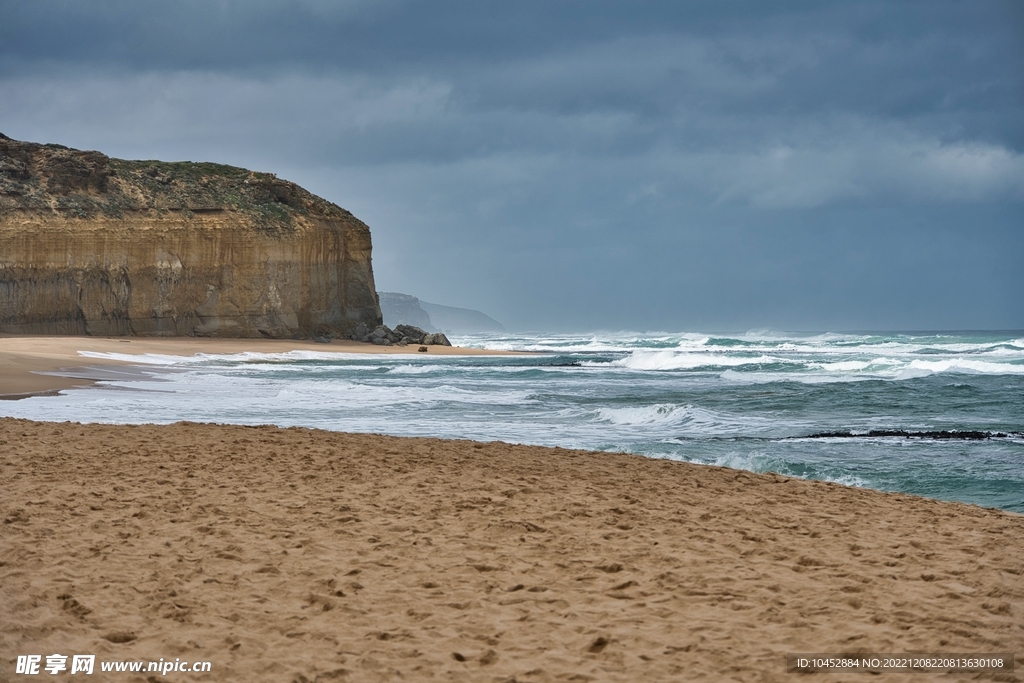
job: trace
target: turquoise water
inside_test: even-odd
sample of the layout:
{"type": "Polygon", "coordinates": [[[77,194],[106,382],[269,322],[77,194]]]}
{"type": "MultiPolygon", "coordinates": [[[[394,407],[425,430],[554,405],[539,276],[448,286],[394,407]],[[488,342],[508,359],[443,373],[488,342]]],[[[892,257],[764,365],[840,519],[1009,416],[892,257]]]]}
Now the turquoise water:
{"type": "Polygon", "coordinates": [[[617,451],[899,491],[1024,512],[1024,332],[931,334],[805,335],[763,333],[736,335],[664,334],[523,335],[456,337],[453,342],[467,346],[534,351],[532,355],[496,357],[382,356],[309,352],[178,357],[159,356],[131,357],[141,372],[56,396],[0,402],[0,414],[34,419],[116,423],[166,423],[180,420],[310,427],[349,431],[485,440],[617,451]],[[924,436],[869,436],[870,431],[934,432],[924,436]],[[992,433],[987,439],[950,438],[964,431],[992,433]]]}

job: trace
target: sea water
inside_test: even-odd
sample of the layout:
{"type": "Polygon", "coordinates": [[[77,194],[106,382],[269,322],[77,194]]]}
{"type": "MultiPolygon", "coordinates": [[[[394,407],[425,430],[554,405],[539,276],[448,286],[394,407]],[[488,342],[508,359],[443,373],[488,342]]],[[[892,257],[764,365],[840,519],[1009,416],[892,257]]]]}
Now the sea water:
{"type": "Polygon", "coordinates": [[[521,334],[453,337],[454,343],[468,347],[532,352],[517,356],[368,355],[302,351],[274,354],[197,355],[192,357],[82,353],[84,366],[91,357],[123,358],[137,365],[138,371],[52,396],[0,402],[0,414],[38,420],[122,423],[208,422],[313,427],[331,430],[482,440],[624,452],[915,494],[1024,512],[1024,333],[862,334],[799,335],[762,332],[741,334],[598,333],[583,335],[521,334]]]}

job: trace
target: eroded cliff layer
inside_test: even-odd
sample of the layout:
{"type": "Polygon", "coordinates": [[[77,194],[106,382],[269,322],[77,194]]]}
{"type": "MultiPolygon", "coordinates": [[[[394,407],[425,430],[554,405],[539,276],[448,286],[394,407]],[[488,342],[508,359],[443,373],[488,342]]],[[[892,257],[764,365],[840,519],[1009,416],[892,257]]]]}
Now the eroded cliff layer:
{"type": "Polygon", "coordinates": [[[58,146],[19,142],[0,134],[0,332],[42,334],[159,335],[247,337],[347,336],[362,322],[372,328],[381,322],[371,267],[371,241],[368,227],[347,211],[271,174],[211,163],[127,161],[58,146]]]}

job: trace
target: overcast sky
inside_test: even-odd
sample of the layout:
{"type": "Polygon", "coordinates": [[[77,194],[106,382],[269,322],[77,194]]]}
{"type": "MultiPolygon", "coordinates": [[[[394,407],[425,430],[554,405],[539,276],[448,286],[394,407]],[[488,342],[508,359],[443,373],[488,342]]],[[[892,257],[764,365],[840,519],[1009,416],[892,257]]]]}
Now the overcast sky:
{"type": "Polygon", "coordinates": [[[409,2],[398,0],[196,2],[0,0],[0,131],[14,138],[99,150],[116,157],[224,162],[279,174],[352,211],[372,228],[377,289],[409,293],[432,302],[481,309],[517,330],[831,330],[1024,328],[1024,3],[1010,0],[856,2],[603,1],[409,2]]]}

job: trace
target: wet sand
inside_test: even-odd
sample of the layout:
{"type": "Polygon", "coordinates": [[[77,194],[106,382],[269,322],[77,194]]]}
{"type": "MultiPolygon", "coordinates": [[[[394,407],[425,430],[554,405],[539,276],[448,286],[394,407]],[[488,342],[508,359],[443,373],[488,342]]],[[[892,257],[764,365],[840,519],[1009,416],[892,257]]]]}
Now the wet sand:
{"type": "MultiPolygon", "coordinates": [[[[244,353],[281,353],[297,350],[344,353],[401,354],[419,354],[417,345],[387,347],[346,340],[334,340],[329,345],[299,340],[221,339],[185,337],[153,338],[119,338],[97,337],[0,335],[0,399],[16,399],[34,395],[56,393],[60,390],[93,383],[98,378],[93,367],[130,362],[91,358],[80,355],[80,351],[139,355],[146,354],[179,355],[244,353]]],[[[507,355],[513,352],[494,351],[430,345],[426,353],[436,355],[507,355]]]]}
{"type": "MultiPolygon", "coordinates": [[[[976,653],[1024,650],[1024,517],[967,505],[628,455],[484,443],[332,433],[312,430],[185,424],[162,426],[103,426],[1,419],[0,535],[0,679],[11,680],[17,654],[92,653],[101,660],[210,660],[212,673],[157,676],[151,680],[256,681],[708,681],[879,680],[865,673],[789,675],[784,656],[791,652],[976,653]]],[[[973,680],[975,675],[884,674],[883,681],[973,680]]],[[[110,680],[147,681],[147,675],[110,674],[110,680]]],[[[977,679],[1020,681],[1020,672],[977,679]]]]}

